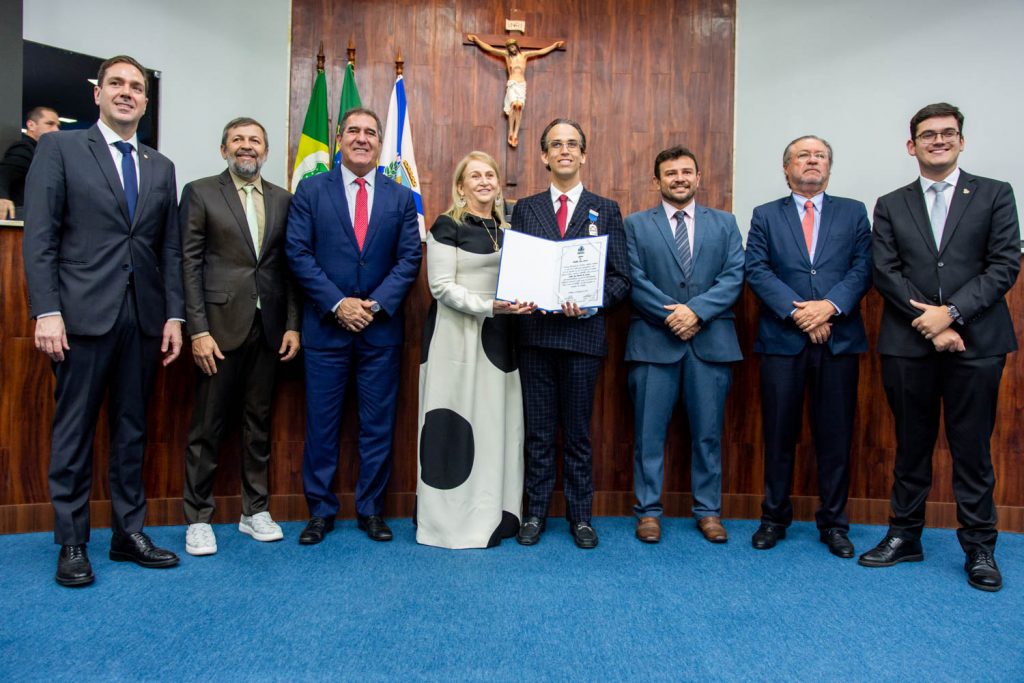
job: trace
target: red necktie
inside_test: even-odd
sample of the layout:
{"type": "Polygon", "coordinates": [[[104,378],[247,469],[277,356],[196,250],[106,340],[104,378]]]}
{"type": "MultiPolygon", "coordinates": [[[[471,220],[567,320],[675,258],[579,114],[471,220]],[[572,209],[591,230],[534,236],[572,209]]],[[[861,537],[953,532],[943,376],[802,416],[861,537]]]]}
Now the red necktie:
{"type": "Polygon", "coordinates": [[[559,197],[560,205],[556,215],[557,222],[559,227],[560,235],[564,238],[566,232],[567,222],[567,205],[568,199],[567,195],[563,194],[559,197]]]}
{"type": "Polygon", "coordinates": [[[357,177],[356,182],[359,186],[356,196],[354,232],[360,251],[362,251],[368,228],[368,194],[366,188],[366,179],[357,177]]]}
{"type": "Polygon", "coordinates": [[[813,245],[814,215],[814,203],[810,200],[805,201],[805,213],[802,222],[803,232],[809,256],[813,245]]]}

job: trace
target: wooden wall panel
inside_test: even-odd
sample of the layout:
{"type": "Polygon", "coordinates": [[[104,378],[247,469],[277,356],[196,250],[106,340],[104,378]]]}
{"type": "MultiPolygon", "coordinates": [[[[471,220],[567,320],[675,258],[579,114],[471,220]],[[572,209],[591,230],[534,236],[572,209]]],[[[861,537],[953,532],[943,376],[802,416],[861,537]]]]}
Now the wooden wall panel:
{"type": "MultiPolygon", "coordinates": [[[[539,133],[550,118],[567,115],[580,121],[588,135],[588,160],[582,177],[589,188],[619,201],[624,214],[656,204],[659,195],[650,182],[654,154],[673,144],[686,144],[697,153],[703,176],[698,202],[728,211],[732,202],[732,173],[735,1],[579,0],[506,2],[502,0],[294,0],[293,5],[289,151],[293,156],[308,102],[319,42],[325,44],[330,115],[335,118],[349,38],[357,45],[356,79],[364,104],[385,117],[399,48],[405,60],[405,82],[428,225],[447,205],[451,172],[459,158],[473,148],[495,154],[507,175],[506,197],[517,198],[545,189],[548,177],[539,159],[539,133]],[[513,4],[522,12],[529,36],[566,40],[567,47],[528,64],[529,89],[518,150],[505,147],[506,123],[500,107],[506,78],[504,63],[463,42],[465,33],[499,34],[513,4]]],[[[33,348],[22,274],[20,230],[0,227],[0,533],[52,528],[46,481],[53,380],[47,360],[33,348]]],[[[763,471],[758,359],[753,355],[758,303],[747,288],[736,306],[738,332],[746,359],[734,367],[733,388],[727,403],[723,458],[726,517],[758,517],[763,471]]],[[[633,407],[628,395],[623,355],[630,310],[622,305],[609,313],[609,355],[604,363],[594,408],[595,510],[598,514],[631,514],[633,407]]],[[[159,370],[151,411],[146,471],[150,524],[180,524],[184,458],[196,373],[188,352],[170,368],[159,370]]],[[[892,420],[881,386],[879,360],[873,349],[862,358],[849,513],[853,521],[881,523],[886,519],[895,445],[892,420]]],[[[273,415],[271,474],[272,508],[280,520],[306,517],[301,478],[305,415],[302,365],[296,361],[280,372],[273,415]]],[[[416,408],[421,330],[430,299],[422,271],[406,303],[407,322],[393,472],[387,514],[408,515],[413,511],[416,476],[416,408]]],[[[1019,353],[1008,356],[993,447],[1002,529],[1024,531],[1024,472],[1016,462],[1024,446],[1024,357],[1019,353]]],[[[677,409],[667,442],[665,507],[668,514],[689,515],[689,435],[683,411],[677,409]]],[[[239,512],[239,446],[236,432],[226,442],[214,490],[220,502],[216,522],[233,521],[239,512]]],[[[944,438],[937,445],[929,524],[956,526],[949,455],[944,438]]],[[[357,422],[350,392],[340,445],[341,461],[336,485],[345,515],[353,514],[357,422]]],[[[797,516],[811,520],[816,502],[816,475],[809,431],[805,425],[798,452],[794,489],[797,516]]],[[[94,524],[108,524],[105,417],[97,430],[93,500],[94,524]]],[[[877,337],[882,300],[872,291],[863,304],[871,340],[877,337]]],[[[1024,329],[1024,285],[1018,283],[1008,298],[1019,331],[1024,329]]],[[[551,514],[561,514],[563,502],[556,493],[551,514]]]]}

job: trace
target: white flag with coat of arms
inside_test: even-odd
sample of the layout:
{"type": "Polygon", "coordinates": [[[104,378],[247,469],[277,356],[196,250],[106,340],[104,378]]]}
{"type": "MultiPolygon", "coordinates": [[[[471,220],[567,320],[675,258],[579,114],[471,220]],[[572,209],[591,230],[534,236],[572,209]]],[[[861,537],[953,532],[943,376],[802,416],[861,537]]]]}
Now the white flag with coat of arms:
{"type": "Polygon", "coordinates": [[[388,110],[378,170],[389,178],[413,191],[418,217],[419,229],[421,241],[425,241],[426,234],[419,175],[417,170],[413,148],[403,76],[399,75],[396,80],[388,110]]]}

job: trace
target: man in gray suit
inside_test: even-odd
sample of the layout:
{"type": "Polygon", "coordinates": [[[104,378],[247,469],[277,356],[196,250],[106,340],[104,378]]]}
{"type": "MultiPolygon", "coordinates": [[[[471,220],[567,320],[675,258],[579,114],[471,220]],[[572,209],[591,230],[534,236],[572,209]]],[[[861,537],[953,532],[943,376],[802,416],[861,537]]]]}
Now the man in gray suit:
{"type": "Polygon", "coordinates": [[[698,205],[694,199],[701,177],[695,154],[678,145],[656,155],[653,180],[662,194],[662,202],[653,208],[630,215],[625,222],[632,291],[633,314],[628,335],[625,359],[629,364],[629,387],[635,406],[634,484],[637,500],[634,510],[638,518],[636,535],[642,542],[657,543],[660,539],[661,496],[664,468],[664,445],[668,424],[677,399],[683,397],[692,433],[692,465],[693,514],[704,537],[715,544],[727,541],[727,533],[721,522],[721,440],[726,395],[731,383],[731,362],[742,360],[731,308],[742,290],[744,261],[741,237],[733,215],[698,205]]]}
{"type": "Polygon", "coordinates": [[[91,584],[95,578],[86,551],[90,530],[89,507],[92,473],[92,448],[98,415],[105,396],[108,402],[110,433],[109,473],[113,533],[109,558],[155,568],[177,565],[178,556],[155,546],[142,530],[147,508],[142,479],[147,404],[160,352],[165,366],[179,355],[184,314],[174,166],[164,155],[138,142],[137,127],[146,109],[148,84],[143,66],[124,54],[102,63],[93,95],[101,117],[91,129],[52,133],[41,137],[26,182],[26,214],[23,247],[30,313],[35,320],[35,346],[53,362],[56,384],[49,481],[55,516],[55,542],[61,545],[56,580],[67,587],[91,584]]]}
{"type": "Polygon", "coordinates": [[[242,412],[242,514],[238,529],[259,541],[279,541],[284,535],[268,511],[269,430],[275,373],[279,361],[290,361],[299,353],[299,300],[287,269],[284,251],[285,229],[291,194],[260,177],[269,150],[265,128],[252,118],[232,119],[224,128],[220,150],[229,167],[220,174],[189,183],[183,190],[180,213],[187,322],[192,342],[192,355],[200,371],[186,460],[184,510],[187,523],[186,550],[191,555],[211,555],[218,549],[211,523],[214,511],[213,483],[219,448],[229,416],[239,404],[242,412]]]}

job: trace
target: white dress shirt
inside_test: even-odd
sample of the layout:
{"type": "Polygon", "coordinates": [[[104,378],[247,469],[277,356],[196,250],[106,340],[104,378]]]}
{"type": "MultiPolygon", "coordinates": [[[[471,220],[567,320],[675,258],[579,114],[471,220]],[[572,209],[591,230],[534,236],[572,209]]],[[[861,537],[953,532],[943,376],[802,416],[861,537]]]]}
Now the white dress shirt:
{"type": "Polygon", "coordinates": [[[677,221],[674,215],[680,210],[684,212],[685,219],[690,252],[692,258],[694,251],[695,209],[695,200],[692,199],[683,209],[678,209],[666,201],[662,201],[663,208],[668,218],[674,239],[678,229],[677,221]]]}
{"type": "Polygon", "coordinates": [[[571,223],[572,217],[584,188],[581,182],[571,189],[565,192],[560,191],[552,184],[549,189],[556,218],[560,207],[559,197],[564,194],[568,197],[567,205],[566,230],[571,223]]]}
{"type": "Polygon", "coordinates": [[[122,185],[124,187],[124,180],[122,166],[122,154],[114,145],[115,142],[128,142],[132,147],[132,157],[135,164],[136,172],[136,189],[138,190],[141,177],[141,168],[139,164],[137,133],[132,135],[129,139],[125,140],[118,134],[109,127],[100,119],[97,123],[99,129],[107,145],[122,185]]]}

